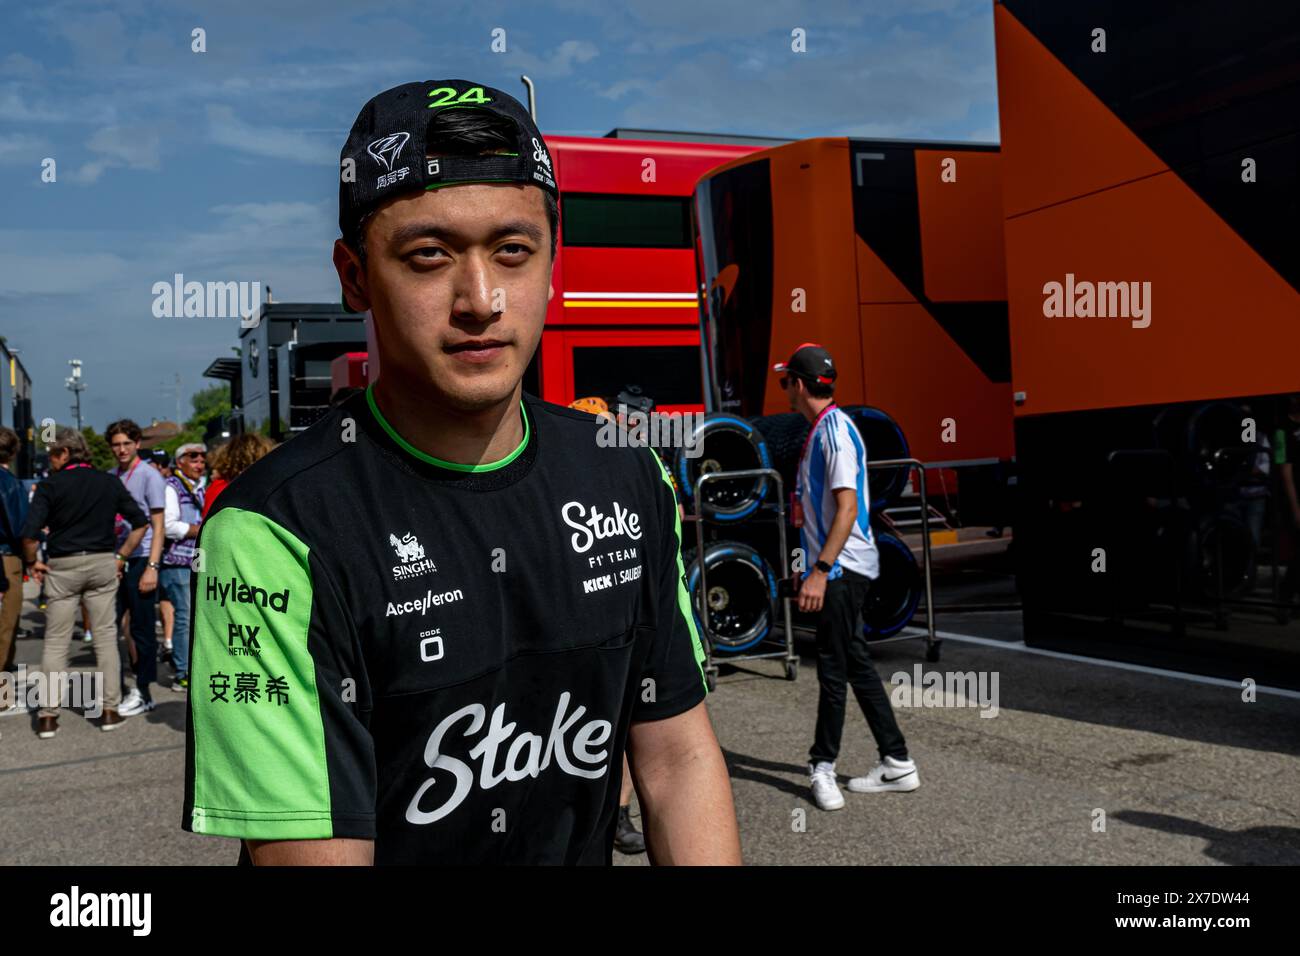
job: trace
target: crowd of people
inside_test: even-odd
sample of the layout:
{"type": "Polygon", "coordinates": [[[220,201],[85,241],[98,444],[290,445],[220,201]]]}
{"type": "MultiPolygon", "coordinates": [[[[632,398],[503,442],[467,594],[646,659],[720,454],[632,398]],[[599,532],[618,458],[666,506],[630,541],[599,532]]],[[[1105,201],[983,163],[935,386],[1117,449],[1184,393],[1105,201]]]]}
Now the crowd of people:
{"type": "MultiPolygon", "coordinates": [[[[119,728],[126,719],[154,710],[160,662],[171,666],[170,691],[187,693],[190,629],[190,577],[201,525],[221,491],[275,446],[259,434],[240,434],[212,451],[199,442],[181,444],[172,455],[160,448],[142,449],[142,429],[127,418],[109,424],[104,434],[117,465],[105,472],[94,468],[86,438],[73,428],[59,427],[46,447],[51,473],[27,491],[9,469],[22,445],[15,431],[0,427],[0,590],[0,660],[5,671],[16,673],[15,652],[22,612],[24,579],[40,582],[39,609],[45,612],[40,670],[47,678],[37,718],[36,734],[44,740],[56,736],[64,693],[53,677],[67,673],[77,618],[82,622],[82,641],[93,646],[96,671],[102,675],[99,726],[104,732],[119,728]]],[[[22,707],[21,698],[6,702],[9,710],[22,707]]]]}

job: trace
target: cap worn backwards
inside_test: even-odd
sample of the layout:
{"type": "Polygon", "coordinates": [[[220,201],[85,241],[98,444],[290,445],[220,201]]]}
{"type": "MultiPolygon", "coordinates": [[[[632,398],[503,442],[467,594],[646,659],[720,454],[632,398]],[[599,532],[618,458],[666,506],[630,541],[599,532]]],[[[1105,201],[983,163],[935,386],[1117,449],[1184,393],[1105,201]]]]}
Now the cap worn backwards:
{"type": "Polygon", "coordinates": [[[477,182],[505,182],[535,185],[559,198],[550,155],[543,138],[526,109],[515,98],[499,90],[459,78],[407,83],[376,95],[362,108],[341,151],[339,222],[343,235],[347,238],[366,215],[391,198],[453,184],[477,182]],[[514,152],[482,155],[427,156],[426,134],[431,120],[442,111],[467,108],[485,111],[509,120],[514,128],[514,152]]]}

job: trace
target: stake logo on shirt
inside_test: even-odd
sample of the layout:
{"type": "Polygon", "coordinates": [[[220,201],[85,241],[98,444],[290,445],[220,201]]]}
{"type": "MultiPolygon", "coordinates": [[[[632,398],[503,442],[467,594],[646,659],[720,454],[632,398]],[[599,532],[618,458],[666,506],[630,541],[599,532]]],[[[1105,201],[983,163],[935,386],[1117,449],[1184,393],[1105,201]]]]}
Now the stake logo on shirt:
{"type": "Polygon", "coordinates": [[[595,541],[618,536],[625,536],[635,540],[641,538],[640,518],[638,514],[622,507],[617,500],[612,503],[613,511],[611,515],[604,514],[594,505],[588,510],[581,502],[569,501],[560,509],[563,522],[576,531],[570,538],[571,545],[578,554],[586,553],[595,541]]]}
{"type": "MultiPolygon", "coordinates": [[[[610,741],[613,726],[609,720],[592,719],[578,727],[569,739],[569,733],[588,710],[582,704],[569,714],[570,693],[566,690],[559,697],[547,739],[526,731],[515,736],[516,721],[505,722],[506,703],[494,707],[485,736],[464,756],[481,761],[477,783],[482,790],[490,790],[501,783],[536,778],[549,767],[553,757],[558,768],[570,776],[596,780],[607,773],[610,750],[603,746],[610,741]],[[504,750],[504,755],[498,767],[498,753],[504,750]]],[[[421,784],[407,808],[405,816],[408,822],[419,825],[434,823],[450,814],[465,801],[473,788],[475,776],[472,766],[464,760],[444,752],[444,740],[458,723],[469,721],[460,737],[468,738],[480,732],[488,718],[485,705],[474,703],[456,710],[441,721],[431,733],[424,751],[424,762],[432,770],[446,770],[455,777],[454,789],[443,803],[432,809],[421,808],[421,800],[437,782],[437,776],[431,776],[421,784]]]]}

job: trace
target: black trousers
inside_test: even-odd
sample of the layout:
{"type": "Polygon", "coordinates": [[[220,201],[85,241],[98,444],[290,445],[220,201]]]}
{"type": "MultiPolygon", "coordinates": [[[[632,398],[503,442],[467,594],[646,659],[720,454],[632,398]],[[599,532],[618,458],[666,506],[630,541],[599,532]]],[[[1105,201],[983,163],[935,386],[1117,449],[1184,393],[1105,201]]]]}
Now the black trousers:
{"type": "Polygon", "coordinates": [[[827,582],[825,598],[817,627],[817,669],[820,688],[815,740],[809,756],[811,763],[834,762],[839,752],[845,716],[846,684],[851,686],[877,744],[880,755],[907,759],[906,744],[893,712],[888,695],[870,659],[867,642],[862,631],[862,609],[871,584],[871,578],[845,570],[840,578],[827,582]]]}
{"type": "MultiPolygon", "coordinates": [[[[119,588],[117,608],[119,622],[124,610],[129,609],[131,613],[130,634],[137,653],[135,668],[136,686],[145,701],[151,700],[150,685],[157,682],[157,648],[156,621],[158,588],[146,595],[140,593],[138,587],[140,579],[147,567],[148,557],[142,556],[130,558],[119,588]]],[[[124,651],[123,656],[122,678],[123,692],[127,690],[125,679],[127,656],[124,651]]]]}

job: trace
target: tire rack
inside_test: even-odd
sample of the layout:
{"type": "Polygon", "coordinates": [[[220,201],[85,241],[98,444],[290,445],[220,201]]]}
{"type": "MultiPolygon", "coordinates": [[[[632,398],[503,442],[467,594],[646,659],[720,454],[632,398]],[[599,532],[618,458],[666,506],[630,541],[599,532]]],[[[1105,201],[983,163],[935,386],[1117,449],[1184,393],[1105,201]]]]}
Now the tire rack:
{"type": "Polygon", "coordinates": [[[870,642],[873,646],[903,641],[914,640],[924,637],[926,642],[926,661],[937,662],[940,658],[942,640],[936,638],[935,617],[932,583],[931,549],[929,523],[929,512],[925,476],[926,465],[916,458],[903,458],[867,462],[867,469],[906,466],[919,472],[918,481],[922,519],[922,561],[925,586],[926,635],[904,635],[885,638],[870,642]]]}
{"type": "MultiPolygon", "coordinates": [[[[718,665],[714,657],[710,625],[704,528],[705,520],[701,509],[702,491],[705,484],[712,480],[767,477],[775,481],[777,494],[774,518],[777,525],[781,558],[781,579],[789,579],[789,555],[786,548],[786,514],[783,481],[779,472],[770,468],[703,473],[696,481],[692,514],[686,517],[695,524],[700,577],[699,591],[706,655],[705,677],[710,692],[716,687],[718,665]]],[[[778,591],[778,599],[783,610],[784,648],[778,651],[752,653],[728,654],[722,659],[728,662],[749,661],[762,659],[783,658],[786,680],[793,680],[797,678],[799,660],[794,651],[793,632],[789,597],[780,597],[778,591]]],[[[770,638],[765,637],[756,647],[769,642],[770,638]]]]}

